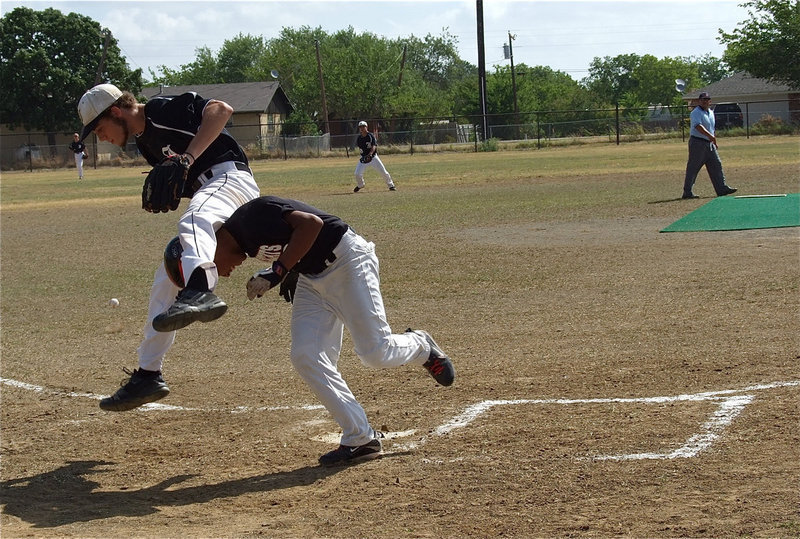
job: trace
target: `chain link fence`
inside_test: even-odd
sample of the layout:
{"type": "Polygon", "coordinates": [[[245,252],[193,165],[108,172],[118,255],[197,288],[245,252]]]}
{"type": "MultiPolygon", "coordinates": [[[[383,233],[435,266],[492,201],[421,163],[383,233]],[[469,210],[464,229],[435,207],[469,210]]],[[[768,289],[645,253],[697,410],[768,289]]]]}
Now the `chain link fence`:
{"type": "MultiPolygon", "coordinates": [[[[536,149],[552,145],[590,143],[619,143],[655,138],[688,138],[689,107],[664,107],[624,108],[616,107],[608,109],[539,111],[486,116],[486,135],[483,135],[483,117],[457,118],[417,118],[365,119],[378,139],[382,153],[402,153],[456,151],[474,152],[500,149],[536,149]]],[[[357,123],[364,118],[328,121],[330,133],[320,133],[318,124],[292,125],[301,132],[318,134],[288,136],[280,126],[229,125],[228,130],[244,148],[251,159],[281,159],[309,157],[349,156],[360,152],[356,146],[357,123]],[[253,133],[285,133],[270,135],[253,135],[253,133]]],[[[800,100],[778,100],[726,104],[725,113],[717,113],[718,130],[726,129],[726,136],[749,136],[753,134],[791,134],[800,132],[800,100]]],[[[5,170],[74,167],[74,157],[68,147],[73,133],[7,133],[0,135],[0,169],[5,170]]],[[[83,166],[117,166],[146,165],[134,143],[129,143],[124,150],[106,143],[99,143],[92,134],[86,141],[88,158],[83,166]]]]}

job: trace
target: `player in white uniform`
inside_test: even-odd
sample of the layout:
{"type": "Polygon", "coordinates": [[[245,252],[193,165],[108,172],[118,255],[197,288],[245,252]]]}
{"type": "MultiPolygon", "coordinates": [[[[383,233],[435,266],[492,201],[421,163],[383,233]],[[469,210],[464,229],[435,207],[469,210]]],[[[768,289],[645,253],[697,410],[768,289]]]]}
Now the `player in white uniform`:
{"type": "Polygon", "coordinates": [[[85,158],[85,152],[86,148],[80,137],[78,133],[74,133],[73,138],[73,142],[69,146],[70,150],[72,150],[74,154],[74,158],[79,178],[80,181],[83,176],[83,162],[85,158]]]}
{"type": "Polygon", "coordinates": [[[218,273],[213,261],[216,248],[216,230],[241,205],[260,194],[242,148],[224,128],[234,110],[225,102],[201,97],[193,92],[175,96],[158,96],[141,105],[130,92],[122,92],[112,84],[101,84],[87,91],[79,102],[78,110],[84,126],[82,139],[94,130],[99,139],[124,148],[130,135],[134,136],[141,155],[154,167],[169,157],[175,156],[189,169],[182,197],[191,199],[177,226],[183,251],[182,264],[185,287],[181,291],[168,277],[163,264],[157,269],[151,291],[147,321],[144,328],[144,337],[137,351],[139,368],[130,374],[130,379],[112,396],[101,400],[100,408],[111,411],[125,411],[165,397],[170,391],[161,374],[164,357],[174,342],[176,330],[194,321],[210,321],[224,314],[228,306],[212,292],[218,282],[218,273]]]}
{"type": "Polygon", "coordinates": [[[354,192],[358,192],[365,187],[364,174],[366,167],[370,166],[378,171],[384,179],[391,192],[397,190],[391,176],[388,172],[377,154],[377,140],[373,133],[369,132],[366,121],[360,121],[358,125],[360,134],[357,138],[356,142],[361,151],[361,155],[355,170],[356,187],[354,188],[354,192]]]}
{"type": "Polygon", "coordinates": [[[340,219],[299,201],[265,195],[243,205],[219,229],[215,262],[220,275],[227,276],[250,255],[272,266],[255,274],[247,283],[248,298],[252,300],[275,286],[281,285],[281,294],[289,301],[293,299],[291,360],[295,369],[331,414],[343,431],[339,448],[321,456],[319,462],[326,466],[354,463],[379,457],[382,450],[379,433],[372,428],[366,415],[337,368],[345,326],[351,335],[356,353],[364,365],[374,368],[390,368],[411,365],[422,365],[439,384],[449,387],[454,381],[455,373],[452,363],[427,332],[410,329],[401,334],[393,334],[387,320],[379,284],[379,266],[374,244],[365,240],[340,219]]]}

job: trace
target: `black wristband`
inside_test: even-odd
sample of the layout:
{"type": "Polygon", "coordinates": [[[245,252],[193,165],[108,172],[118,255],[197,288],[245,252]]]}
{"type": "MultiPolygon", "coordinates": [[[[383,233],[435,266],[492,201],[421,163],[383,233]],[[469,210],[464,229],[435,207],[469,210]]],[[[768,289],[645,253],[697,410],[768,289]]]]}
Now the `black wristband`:
{"type": "Polygon", "coordinates": [[[277,260],[272,263],[272,271],[280,277],[283,278],[287,274],[289,270],[284,264],[277,260]]]}

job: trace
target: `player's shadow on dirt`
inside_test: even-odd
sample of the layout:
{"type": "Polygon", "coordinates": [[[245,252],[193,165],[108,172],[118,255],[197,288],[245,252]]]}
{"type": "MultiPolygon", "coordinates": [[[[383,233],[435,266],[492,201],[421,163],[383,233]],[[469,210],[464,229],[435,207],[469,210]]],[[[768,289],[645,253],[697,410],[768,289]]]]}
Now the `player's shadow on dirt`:
{"type": "Polygon", "coordinates": [[[0,504],[5,505],[3,513],[17,517],[37,528],[48,528],[74,523],[119,516],[143,516],[158,512],[158,507],[189,505],[222,498],[235,497],[246,493],[261,492],[307,485],[334,474],[343,468],[304,467],[295,470],[271,473],[216,483],[180,488],[170,488],[195,476],[191,475],[179,475],[165,480],[151,487],[135,490],[107,492],[94,490],[102,485],[85,477],[90,474],[103,473],[105,467],[115,463],[100,461],[76,461],[51,471],[29,477],[0,481],[0,504]]]}
{"type": "MultiPolygon", "coordinates": [[[[674,202],[686,202],[686,200],[681,197],[676,197],[678,198],[673,198],[661,200],[649,201],[648,204],[658,204],[674,202]]],[[[699,197],[699,199],[710,198],[714,198],[712,197],[699,197]]]]}

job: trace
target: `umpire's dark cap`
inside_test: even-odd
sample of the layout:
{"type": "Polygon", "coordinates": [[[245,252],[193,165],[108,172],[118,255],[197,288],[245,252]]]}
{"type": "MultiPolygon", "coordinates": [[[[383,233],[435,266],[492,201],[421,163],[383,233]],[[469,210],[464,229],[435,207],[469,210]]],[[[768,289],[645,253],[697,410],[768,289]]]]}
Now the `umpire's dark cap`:
{"type": "Polygon", "coordinates": [[[78,112],[84,126],[80,139],[83,140],[94,130],[102,114],[109,108],[122,96],[122,92],[115,86],[111,84],[100,84],[85,92],[78,104],[78,112]]]}
{"type": "Polygon", "coordinates": [[[709,99],[712,97],[706,92],[701,92],[699,96],[699,99],[709,99]]]}

